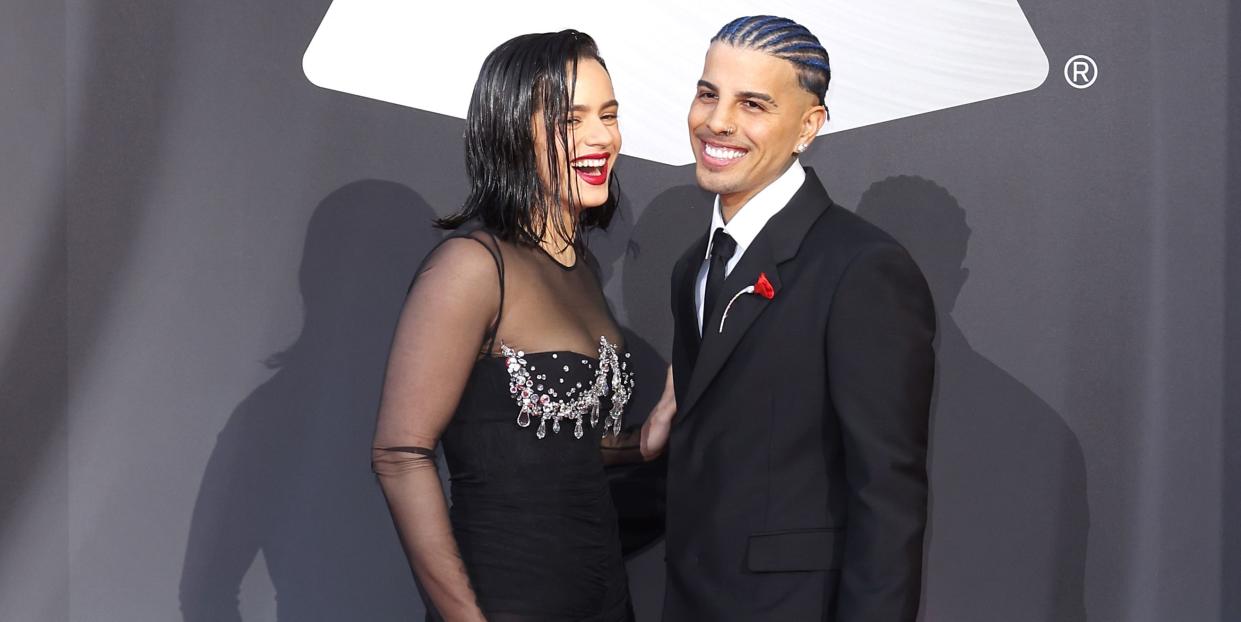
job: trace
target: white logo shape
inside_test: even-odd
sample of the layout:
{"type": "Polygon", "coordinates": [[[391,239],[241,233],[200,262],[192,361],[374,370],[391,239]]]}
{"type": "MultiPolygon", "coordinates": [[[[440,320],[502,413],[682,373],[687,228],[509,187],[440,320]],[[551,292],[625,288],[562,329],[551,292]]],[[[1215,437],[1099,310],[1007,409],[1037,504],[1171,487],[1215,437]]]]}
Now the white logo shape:
{"type": "Polygon", "coordinates": [[[1096,62],[1090,57],[1086,55],[1075,55],[1068,60],[1064,68],[1064,76],[1069,85],[1078,89],[1086,89],[1093,85],[1098,76],[1098,70],[1096,62]]]}
{"type": "Polygon", "coordinates": [[[428,4],[404,0],[334,0],[302,59],[307,79],[322,87],[464,119],[481,62],[494,47],[518,34],[576,28],[594,36],[608,65],[620,105],[625,155],[676,165],[693,163],[685,120],[710,38],[726,23],[739,16],[768,12],[798,21],[821,39],[831,58],[832,79],[827,101],[832,116],[823,133],[841,131],[1035,89],[1048,75],[1048,60],[1016,0],[891,0],[785,1],[756,6],[752,1],[720,0],[707,4],[662,0],[632,0],[603,7],[534,0],[523,2],[449,2],[428,4]]]}

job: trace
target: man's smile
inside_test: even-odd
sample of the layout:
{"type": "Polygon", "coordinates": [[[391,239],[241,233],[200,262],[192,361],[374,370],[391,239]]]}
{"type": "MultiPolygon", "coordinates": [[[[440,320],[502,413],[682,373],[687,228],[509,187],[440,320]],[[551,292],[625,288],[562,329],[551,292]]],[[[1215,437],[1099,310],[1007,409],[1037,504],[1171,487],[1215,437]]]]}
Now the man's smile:
{"type": "Polygon", "coordinates": [[[748,150],[739,147],[703,140],[702,145],[702,163],[711,169],[718,170],[725,168],[733,164],[748,154],[748,150]]]}

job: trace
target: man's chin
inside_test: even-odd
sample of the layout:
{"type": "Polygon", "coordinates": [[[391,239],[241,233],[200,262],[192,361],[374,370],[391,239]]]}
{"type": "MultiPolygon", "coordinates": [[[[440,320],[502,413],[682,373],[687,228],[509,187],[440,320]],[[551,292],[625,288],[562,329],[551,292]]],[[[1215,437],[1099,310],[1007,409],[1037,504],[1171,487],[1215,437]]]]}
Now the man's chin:
{"type": "Polygon", "coordinates": [[[695,170],[697,183],[704,190],[716,194],[728,194],[734,191],[737,184],[732,175],[710,170],[702,164],[698,163],[695,170]]]}

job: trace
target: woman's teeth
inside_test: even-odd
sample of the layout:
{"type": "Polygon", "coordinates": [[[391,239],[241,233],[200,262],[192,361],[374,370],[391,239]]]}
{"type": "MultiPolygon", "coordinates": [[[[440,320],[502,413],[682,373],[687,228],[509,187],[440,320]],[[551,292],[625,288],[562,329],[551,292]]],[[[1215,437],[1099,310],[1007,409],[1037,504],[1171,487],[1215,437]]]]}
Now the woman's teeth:
{"type": "Polygon", "coordinates": [[[591,185],[599,186],[605,183],[607,179],[606,171],[607,167],[608,157],[584,157],[570,162],[570,167],[582,180],[591,185]]]}
{"type": "Polygon", "coordinates": [[[712,158],[729,160],[739,158],[746,155],[746,151],[714,146],[709,144],[705,144],[704,149],[705,153],[712,158]]]}
{"type": "Polygon", "coordinates": [[[571,166],[575,168],[600,168],[607,162],[606,158],[600,158],[598,159],[593,159],[577,160],[571,163],[571,166]]]}

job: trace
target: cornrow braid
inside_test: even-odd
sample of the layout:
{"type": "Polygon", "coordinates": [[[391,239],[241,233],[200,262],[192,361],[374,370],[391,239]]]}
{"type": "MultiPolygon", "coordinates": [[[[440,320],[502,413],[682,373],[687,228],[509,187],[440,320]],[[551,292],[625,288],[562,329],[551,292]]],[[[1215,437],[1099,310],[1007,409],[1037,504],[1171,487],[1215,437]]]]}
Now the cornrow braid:
{"type": "Polygon", "coordinates": [[[825,105],[825,97],[831,74],[828,54],[816,36],[803,26],[787,18],[763,15],[738,18],[728,23],[712,38],[711,42],[719,41],[736,47],[760,51],[793,63],[797,70],[800,86],[817,97],[820,105],[825,105]]]}

